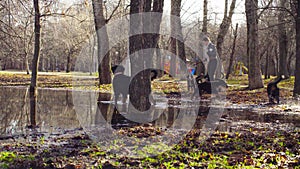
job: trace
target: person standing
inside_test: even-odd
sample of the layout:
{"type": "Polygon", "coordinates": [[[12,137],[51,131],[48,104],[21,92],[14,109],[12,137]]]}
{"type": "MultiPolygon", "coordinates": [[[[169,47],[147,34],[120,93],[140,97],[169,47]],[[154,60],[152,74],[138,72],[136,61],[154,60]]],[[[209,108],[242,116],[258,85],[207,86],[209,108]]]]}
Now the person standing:
{"type": "Polygon", "coordinates": [[[218,63],[217,56],[217,51],[215,46],[210,40],[208,37],[204,37],[206,38],[203,38],[203,43],[205,47],[206,51],[206,55],[207,54],[209,58],[206,78],[209,80],[207,81],[213,81],[214,79],[215,74],[218,63]]]}

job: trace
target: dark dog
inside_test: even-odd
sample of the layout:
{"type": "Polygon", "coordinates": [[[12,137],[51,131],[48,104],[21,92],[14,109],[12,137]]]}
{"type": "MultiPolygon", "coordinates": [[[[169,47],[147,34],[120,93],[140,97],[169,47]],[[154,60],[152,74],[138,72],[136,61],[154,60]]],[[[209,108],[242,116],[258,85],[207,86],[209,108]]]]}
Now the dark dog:
{"type": "Polygon", "coordinates": [[[284,79],[284,76],[280,76],[278,79],[272,82],[268,83],[267,87],[267,91],[269,100],[269,103],[273,104],[275,103],[274,98],[276,101],[278,105],[279,103],[279,94],[280,94],[279,90],[280,90],[277,85],[280,81],[284,79]]]}
{"type": "Polygon", "coordinates": [[[119,95],[122,94],[122,102],[125,103],[127,98],[127,96],[129,92],[130,77],[123,74],[125,69],[122,65],[114,65],[116,66],[112,66],[111,70],[114,75],[112,85],[113,83],[114,97],[115,104],[117,104],[117,100],[119,99],[119,95]]]}
{"type": "Polygon", "coordinates": [[[223,91],[225,87],[226,88],[228,87],[226,82],[224,80],[220,79],[216,79],[213,81],[208,81],[200,82],[196,80],[198,89],[195,90],[193,95],[192,98],[197,94],[196,92],[200,93],[199,94],[199,96],[201,96],[206,93],[209,94],[217,94],[222,91],[223,91]]]}
{"type": "MultiPolygon", "coordinates": [[[[127,99],[127,97],[129,93],[129,88],[131,77],[123,74],[125,69],[122,65],[116,65],[112,66],[111,70],[114,75],[112,85],[113,83],[114,97],[114,101],[116,105],[120,95],[121,93],[122,95],[122,103],[125,103],[127,99]]],[[[151,81],[157,78],[158,76],[158,74],[156,70],[154,69],[150,69],[151,74],[150,75],[150,79],[151,81]]],[[[154,102],[153,98],[151,98],[153,101],[154,102]]]]}

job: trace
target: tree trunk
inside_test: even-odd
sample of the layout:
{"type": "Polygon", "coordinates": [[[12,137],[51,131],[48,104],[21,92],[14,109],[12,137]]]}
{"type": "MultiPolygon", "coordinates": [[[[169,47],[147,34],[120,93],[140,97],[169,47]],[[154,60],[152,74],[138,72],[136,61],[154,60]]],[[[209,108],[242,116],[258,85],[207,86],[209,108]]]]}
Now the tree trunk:
{"type": "Polygon", "coordinates": [[[163,70],[162,61],[163,58],[159,47],[159,44],[157,44],[156,51],[155,50],[156,56],[156,63],[154,63],[154,67],[158,69],[163,70]]]}
{"type": "Polygon", "coordinates": [[[176,21],[177,36],[178,36],[176,40],[178,49],[178,55],[181,60],[179,63],[180,63],[180,68],[181,72],[187,69],[186,64],[186,57],[184,41],[183,37],[182,28],[180,13],[181,13],[181,0],[178,0],[176,7],[177,8],[176,12],[177,11],[176,15],[178,19],[177,23],[176,21]]]}
{"type": "Polygon", "coordinates": [[[208,18],[208,1],[207,0],[203,0],[203,22],[202,31],[203,33],[207,33],[208,18]]]}
{"type": "MultiPolygon", "coordinates": [[[[218,34],[216,47],[220,58],[223,58],[222,53],[222,48],[224,41],[224,39],[228,31],[231,24],[232,16],[233,16],[236,2],[236,0],[232,0],[232,1],[229,12],[229,13],[227,17],[227,7],[225,9],[224,13],[224,17],[220,26],[219,32],[218,34]]],[[[227,6],[227,4],[225,5],[227,6]]]]}
{"type": "Polygon", "coordinates": [[[231,20],[234,13],[235,6],[236,2],[236,0],[232,0],[230,7],[228,17],[227,15],[228,1],[226,0],[225,4],[224,17],[220,26],[219,33],[218,32],[217,42],[216,46],[219,58],[219,63],[216,70],[216,77],[218,78],[222,78],[222,58],[224,59],[224,57],[222,55],[222,51],[224,40],[225,37],[228,31],[231,24],[231,20]]]}
{"type": "Polygon", "coordinates": [[[111,78],[110,67],[111,61],[109,53],[109,46],[107,30],[105,26],[106,24],[106,20],[104,17],[103,4],[103,0],[92,0],[94,17],[95,27],[97,36],[97,40],[98,44],[97,43],[98,49],[98,65],[99,81],[99,85],[104,84],[110,84],[111,82],[111,78]]]}
{"type": "Polygon", "coordinates": [[[249,72],[248,76],[249,84],[249,89],[253,89],[262,88],[263,86],[263,81],[262,81],[260,65],[258,53],[258,19],[257,12],[258,0],[246,0],[245,2],[245,6],[247,25],[247,51],[249,67],[249,72]]]}
{"type": "MultiPolygon", "coordinates": [[[[151,105],[149,96],[151,92],[150,71],[145,70],[151,67],[154,51],[153,49],[156,48],[159,37],[159,29],[162,15],[151,17],[149,23],[149,20],[145,20],[142,16],[146,15],[148,16],[150,15],[142,12],[150,12],[151,8],[152,0],[130,0],[130,32],[131,36],[129,38],[129,52],[130,56],[132,77],[131,82],[129,89],[130,101],[135,108],[141,111],[144,111],[149,109],[151,105]],[[143,32],[143,30],[149,30],[149,28],[155,32],[153,33],[147,33],[135,35],[134,32],[143,32]]],[[[158,12],[162,12],[163,8],[163,0],[155,0],[153,3],[153,11],[158,12]]]]}
{"type": "MultiPolygon", "coordinates": [[[[143,71],[146,60],[143,49],[146,43],[143,40],[143,34],[138,35],[133,35],[129,37],[129,51],[131,63],[131,68],[132,76],[131,83],[129,87],[130,101],[134,107],[138,110],[143,111],[150,109],[150,103],[148,95],[150,94],[150,79],[146,78],[147,74],[146,71],[143,71]],[[138,72],[142,71],[142,73],[138,72]]],[[[142,18],[139,13],[145,11],[145,5],[144,7],[145,0],[131,0],[130,5],[130,30],[131,34],[138,29],[141,31],[143,28],[143,22],[142,18]]]]}
{"type": "Polygon", "coordinates": [[[234,33],[233,46],[232,44],[233,48],[232,46],[232,52],[231,52],[229,64],[226,76],[226,79],[228,79],[231,72],[232,67],[233,63],[235,50],[236,44],[237,35],[238,29],[238,24],[236,24],[236,28],[234,33]]]}
{"type": "Polygon", "coordinates": [[[199,56],[195,56],[196,58],[196,66],[195,64],[196,70],[195,75],[200,76],[198,75],[205,74],[206,69],[204,64],[203,61],[204,52],[203,49],[203,44],[201,42],[204,36],[207,36],[208,16],[208,2],[207,0],[203,0],[203,16],[202,33],[200,35],[200,39],[198,43],[199,49],[199,51],[200,59],[199,56]]]}
{"type": "Polygon", "coordinates": [[[36,118],[35,118],[37,107],[36,108],[37,98],[37,77],[38,67],[40,48],[40,37],[41,31],[40,18],[39,1],[37,0],[33,0],[34,8],[35,12],[34,29],[35,38],[34,51],[34,55],[32,61],[32,71],[30,87],[29,89],[30,93],[30,118],[31,124],[34,128],[36,125],[36,118]]]}
{"type": "MultiPolygon", "coordinates": [[[[183,41],[182,28],[180,15],[181,9],[181,0],[171,0],[171,24],[170,22],[171,28],[170,46],[169,48],[170,52],[175,56],[178,56],[180,59],[179,63],[181,63],[180,68],[181,69],[185,68],[186,57],[185,54],[185,46],[183,41]]],[[[176,62],[176,58],[174,57],[171,58],[170,73],[175,76],[177,67],[176,62]]]]}
{"type": "MultiPolygon", "coordinates": [[[[286,25],[284,24],[285,20],[285,11],[279,11],[278,19],[279,25],[278,24],[278,29],[279,37],[278,35],[279,45],[279,75],[285,75],[285,77],[288,77],[289,75],[287,69],[287,62],[288,44],[288,39],[286,29],[286,25]]],[[[280,0],[280,6],[285,9],[287,1],[285,0],[280,0]]]]}
{"type": "Polygon", "coordinates": [[[293,95],[295,97],[299,97],[300,95],[300,63],[300,0],[297,0],[297,5],[296,10],[297,8],[296,25],[296,57],[295,74],[295,79],[293,95]]]}
{"type": "Polygon", "coordinates": [[[270,77],[270,59],[271,61],[270,56],[270,52],[271,54],[273,50],[273,46],[269,47],[268,47],[266,55],[266,61],[265,65],[266,63],[265,68],[265,79],[269,79],[270,77]]]}
{"type": "Polygon", "coordinates": [[[177,18],[179,13],[179,18],[180,16],[180,8],[181,0],[171,0],[171,16],[170,20],[171,30],[171,36],[169,41],[170,41],[169,47],[169,51],[174,55],[172,57],[171,55],[170,68],[170,74],[174,75],[176,74],[177,64],[176,66],[177,59],[176,61],[176,56],[178,56],[177,45],[178,31],[178,20],[177,18]],[[179,5],[179,10],[178,8],[179,5]]]}
{"type": "Polygon", "coordinates": [[[31,74],[30,73],[29,64],[28,58],[28,54],[27,53],[23,54],[25,55],[24,59],[25,63],[25,67],[27,75],[31,74]]]}
{"type": "Polygon", "coordinates": [[[66,73],[69,73],[70,72],[71,64],[71,53],[72,53],[70,50],[67,56],[67,61],[66,65],[67,63],[66,68],[66,73]]]}

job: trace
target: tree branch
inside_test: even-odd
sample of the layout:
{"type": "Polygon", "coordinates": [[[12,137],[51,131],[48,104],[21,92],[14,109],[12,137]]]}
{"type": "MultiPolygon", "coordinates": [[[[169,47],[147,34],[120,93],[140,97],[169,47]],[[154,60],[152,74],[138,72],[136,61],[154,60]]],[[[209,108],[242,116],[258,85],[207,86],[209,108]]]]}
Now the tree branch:
{"type": "Polygon", "coordinates": [[[106,23],[110,21],[114,14],[116,12],[119,7],[121,3],[121,0],[119,0],[119,1],[117,5],[112,12],[110,16],[106,19],[106,23]]]}
{"type": "Polygon", "coordinates": [[[287,21],[276,24],[268,26],[269,27],[259,28],[259,30],[266,30],[271,28],[276,27],[280,25],[281,25],[293,22],[292,20],[287,20],[287,21]]]}

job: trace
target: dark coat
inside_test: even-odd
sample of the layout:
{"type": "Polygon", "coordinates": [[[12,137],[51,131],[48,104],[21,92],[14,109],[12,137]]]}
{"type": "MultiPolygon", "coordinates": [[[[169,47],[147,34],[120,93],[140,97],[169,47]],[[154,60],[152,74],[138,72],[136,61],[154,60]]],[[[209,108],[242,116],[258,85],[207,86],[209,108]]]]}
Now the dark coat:
{"type": "Polygon", "coordinates": [[[216,48],[214,44],[210,43],[209,42],[207,49],[207,54],[210,58],[211,59],[216,58],[217,54],[216,48]]]}

